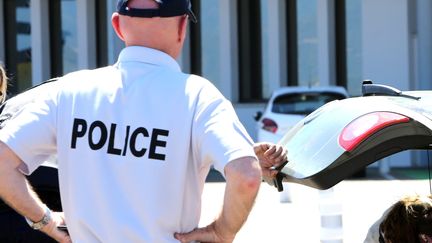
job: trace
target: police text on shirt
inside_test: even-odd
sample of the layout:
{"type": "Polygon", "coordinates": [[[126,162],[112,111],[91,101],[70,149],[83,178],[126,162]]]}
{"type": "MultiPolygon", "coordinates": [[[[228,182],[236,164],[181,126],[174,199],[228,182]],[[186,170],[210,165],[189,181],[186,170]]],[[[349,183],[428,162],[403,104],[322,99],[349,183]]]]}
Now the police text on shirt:
{"type": "Polygon", "coordinates": [[[71,149],[76,149],[78,139],[81,139],[87,136],[88,144],[92,150],[101,150],[108,142],[107,153],[115,155],[126,156],[128,149],[133,156],[138,157],[143,157],[148,150],[148,158],[156,160],[165,160],[165,154],[157,153],[157,148],[160,147],[164,148],[167,146],[167,142],[160,137],[169,137],[169,131],[163,129],[153,128],[150,135],[146,128],[142,127],[138,127],[131,131],[131,126],[127,126],[123,129],[117,128],[117,124],[111,123],[109,127],[102,122],[97,120],[92,122],[89,127],[86,120],[77,118],[75,118],[73,123],[71,145],[71,149]],[[146,138],[150,138],[150,142],[148,148],[141,147],[137,147],[137,140],[139,137],[146,138]],[[122,147],[115,143],[115,136],[122,132],[125,133],[125,138],[122,147]]]}

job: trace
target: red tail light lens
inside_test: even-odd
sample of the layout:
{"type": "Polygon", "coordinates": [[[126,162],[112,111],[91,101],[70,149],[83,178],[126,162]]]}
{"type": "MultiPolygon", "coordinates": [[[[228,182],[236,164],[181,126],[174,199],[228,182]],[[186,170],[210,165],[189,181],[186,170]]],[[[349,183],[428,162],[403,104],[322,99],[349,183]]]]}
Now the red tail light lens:
{"type": "Polygon", "coordinates": [[[407,117],[396,113],[388,112],[374,112],[362,116],[356,119],[346,126],[343,130],[339,137],[339,143],[345,150],[350,152],[356,148],[360,143],[373,134],[378,131],[386,127],[396,124],[408,122],[411,120],[407,117]]]}
{"type": "Polygon", "coordinates": [[[262,121],[263,125],[262,129],[263,129],[272,133],[276,133],[276,132],[278,128],[278,127],[275,121],[272,120],[267,118],[264,118],[262,121]]]}

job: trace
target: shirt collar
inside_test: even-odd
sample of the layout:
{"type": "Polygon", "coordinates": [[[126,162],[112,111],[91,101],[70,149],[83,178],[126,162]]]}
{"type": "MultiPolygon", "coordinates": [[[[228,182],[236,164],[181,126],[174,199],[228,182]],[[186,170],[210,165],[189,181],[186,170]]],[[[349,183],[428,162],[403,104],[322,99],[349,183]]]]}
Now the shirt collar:
{"type": "Polygon", "coordinates": [[[117,67],[120,63],[127,62],[140,62],[160,66],[164,66],[177,71],[181,71],[180,67],[176,60],[167,54],[163,52],[158,50],[140,46],[130,46],[125,48],[120,52],[118,60],[116,64],[117,67]]]}

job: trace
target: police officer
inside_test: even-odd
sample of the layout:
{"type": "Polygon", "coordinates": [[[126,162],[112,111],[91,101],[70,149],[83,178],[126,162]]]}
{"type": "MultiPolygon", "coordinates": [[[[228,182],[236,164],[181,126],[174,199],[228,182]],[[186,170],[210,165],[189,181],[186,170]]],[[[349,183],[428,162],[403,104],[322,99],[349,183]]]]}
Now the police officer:
{"type": "Polygon", "coordinates": [[[119,0],[116,14],[112,15],[112,24],[117,34],[126,44],[115,65],[93,70],[75,72],[64,76],[30,104],[26,105],[0,132],[0,197],[26,218],[31,227],[42,231],[60,242],[124,242],[175,242],[179,241],[232,242],[249,214],[260,186],[262,172],[272,177],[269,167],[286,159],[286,153],[279,146],[264,144],[255,146],[238,119],[230,102],[206,79],[196,76],[182,73],[176,61],[185,39],[188,20],[196,22],[189,0],[119,0]],[[23,174],[30,174],[54,153],[58,155],[59,179],[64,214],[54,213],[42,203],[26,181],[23,174]],[[196,229],[199,221],[202,188],[210,166],[214,166],[225,176],[226,184],[224,205],[219,217],[204,229],[196,229]],[[68,233],[57,228],[67,223],[68,233]],[[259,162],[256,156],[255,151],[261,157],[259,162]]]}

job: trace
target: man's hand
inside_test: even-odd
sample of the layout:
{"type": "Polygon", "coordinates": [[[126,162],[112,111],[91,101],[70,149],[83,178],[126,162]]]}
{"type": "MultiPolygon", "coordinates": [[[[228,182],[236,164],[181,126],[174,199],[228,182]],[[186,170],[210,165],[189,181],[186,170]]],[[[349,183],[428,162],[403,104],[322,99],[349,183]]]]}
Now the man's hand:
{"type": "Polygon", "coordinates": [[[52,238],[61,243],[70,243],[72,242],[70,236],[65,232],[58,229],[57,226],[62,225],[66,225],[64,218],[64,214],[61,212],[56,212],[52,213],[52,220],[50,221],[48,225],[45,226],[40,230],[52,238]]]}
{"type": "Polygon", "coordinates": [[[287,161],[287,150],[283,146],[276,144],[264,142],[262,143],[255,143],[254,148],[255,153],[259,160],[260,165],[262,170],[263,177],[268,178],[274,178],[278,172],[270,168],[276,167],[283,163],[287,161]]]}
{"type": "Polygon", "coordinates": [[[223,232],[224,230],[220,228],[216,222],[216,221],[206,227],[194,229],[193,231],[186,233],[175,233],[174,236],[176,239],[183,243],[187,243],[193,241],[203,242],[210,243],[229,243],[233,242],[235,235],[231,237],[227,237],[223,232]]]}

